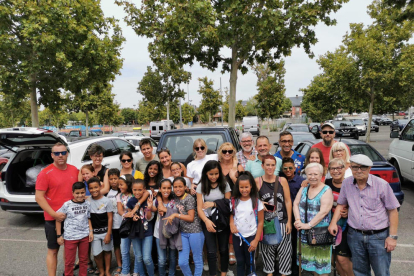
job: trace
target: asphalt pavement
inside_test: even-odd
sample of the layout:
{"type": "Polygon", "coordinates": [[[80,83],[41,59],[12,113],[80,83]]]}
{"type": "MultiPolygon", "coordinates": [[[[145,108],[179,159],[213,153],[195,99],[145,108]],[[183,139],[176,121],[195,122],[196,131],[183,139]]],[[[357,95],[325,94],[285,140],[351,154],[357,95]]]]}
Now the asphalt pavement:
{"type": "MultiPolygon", "coordinates": [[[[47,275],[45,260],[47,250],[45,237],[43,216],[29,216],[2,211],[0,209],[0,276],[19,275],[17,276],[28,275],[47,275]]],[[[397,248],[392,255],[391,275],[402,276],[410,276],[414,275],[414,239],[412,229],[414,229],[414,216],[410,213],[414,211],[414,183],[404,183],[403,188],[405,195],[405,200],[401,208],[399,215],[399,236],[397,248]]],[[[389,126],[380,126],[380,133],[372,133],[371,138],[371,144],[382,154],[386,157],[388,152],[388,147],[391,141],[389,137],[389,126]]],[[[58,275],[62,275],[63,271],[62,252],[59,253],[58,275]]],[[[272,143],[278,140],[278,132],[272,132],[268,135],[272,143]]],[[[259,257],[258,268],[258,275],[266,275],[262,272],[262,265],[259,257]]],[[[236,276],[235,266],[230,266],[230,268],[236,276]]],[[[113,258],[112,266],[115,268],[115,262],[113,258]]],[[[266,135],[268,131],[262,131],[262,134],[266,135]]],[[[182,275],[179,271],[176,275],[182,275]]],[[[209,275],[205,271],[203,275],[209,275]]],[[[363,140],[364,136],[359,139],[363,140]]]]}

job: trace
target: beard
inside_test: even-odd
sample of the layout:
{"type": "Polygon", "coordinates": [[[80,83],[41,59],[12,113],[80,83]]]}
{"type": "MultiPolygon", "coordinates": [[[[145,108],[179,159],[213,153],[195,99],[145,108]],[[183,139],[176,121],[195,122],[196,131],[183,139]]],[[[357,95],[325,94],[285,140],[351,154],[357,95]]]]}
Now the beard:
{"type": "Polygon", "coordinates": [[[243,151],[250,152],[252,151],[253,147],[254,146],[250,146],[246,147],[241,146],[243,150],[243,151]]]}

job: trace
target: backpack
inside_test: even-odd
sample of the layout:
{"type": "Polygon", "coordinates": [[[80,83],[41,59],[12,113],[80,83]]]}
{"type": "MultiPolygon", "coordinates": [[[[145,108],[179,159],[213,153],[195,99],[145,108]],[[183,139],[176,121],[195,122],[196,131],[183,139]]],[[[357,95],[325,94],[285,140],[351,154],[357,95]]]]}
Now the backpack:
{"type": "MultiPolygon", "coordinates": [[[[258,225],[258,210],[259,200],[258,198],[256,206],[253,208],[254,214],[255,212],[256,225],[258,225]]],[[[231,199],[232,211],[233,217],[235,214],[236,200],[233,196],[231,199]]],[[[259,241],[262,241],[263,239],[263,230],[262,233],[259,241]]],[[[239,200],[240,199],[237,199],[237,204],[239,200]]]]}

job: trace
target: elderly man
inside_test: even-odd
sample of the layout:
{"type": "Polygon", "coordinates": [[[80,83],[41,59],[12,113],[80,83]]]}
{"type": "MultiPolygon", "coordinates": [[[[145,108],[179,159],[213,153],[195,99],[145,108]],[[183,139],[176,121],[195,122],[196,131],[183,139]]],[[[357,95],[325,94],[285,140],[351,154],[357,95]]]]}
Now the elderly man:
{"type": "MultiPolygon", "coordinates": [[[[269,151],[271,147],[271,145],[267,136],[259,136],[256,140],[256,149],[258,152],[257,157],[253,160],[249,160],[246,164],[245,170],[250,172],[253,176],[255,178],[264,175],[264,171],[262,167],[262,161],[263,157],[269,154],[269,151]]],[[[281,168],[282,162],[280,158],[276,157],[276,168],[274,174],[278,176],[281,168]]]]}
{"type": "Polygon", "coordinates": [[[280,133],[279,138],[279,145],[282,149],[274,154],[274,156],[281,159],[286,158],[291,158],[294,160],[295,172],[299,175],[304,165],[305,161],[305,156],[304,156],[292,149],[294,140],[293,139],[293,135],[288,131],[284,131],[280,133]]]}
{"type": "Polygon", "coordinates": [[[242,150],[236,153],[236,156],[239,164],[245,169],[247,161],[250,160],[255,160],[256,158],[257,152],[253,144],[254,143],[252,134],[249,132],[245,132],[240,135],[240,144],[242,148],[242,150]]]}
{"type": "Polygon", "coordinates": [[[329,232],[333,235],[338,234],[338,228],[337,223],[341,216],[341,212],[344,207],[348,206],[348,244],[352,254],[353,270],[356,276],[366,276],[371,275],[371,267],[376,276],[390,276],[389,270],[391,261],[391,253],[397,245],[398,213],[397,209],[400,205],[388,183],[382,179],[369,173],[373,163],[366,155],[359,154],[351,157],[351,168],[353,176],[347,178],[343,181],[339,197],[337,201],[338,205],[335,212],[329,227],[329,232]]]}

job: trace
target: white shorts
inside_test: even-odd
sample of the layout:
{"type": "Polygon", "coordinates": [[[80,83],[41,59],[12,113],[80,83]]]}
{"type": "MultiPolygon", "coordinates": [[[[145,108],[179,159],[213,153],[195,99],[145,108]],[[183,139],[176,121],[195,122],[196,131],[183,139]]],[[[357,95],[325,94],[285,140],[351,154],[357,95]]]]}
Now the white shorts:
{"type": "Polygon", "coordinates": [[[113,247],[113,243],[112,238],[108,244],[105,244],[104,241],[105,238],[107,233],[103,233],[105,234],[94,234],[94,238],[92,242],[92,254],[95,256],[99,255],[102,251],[112,251],[113,247]]]}

